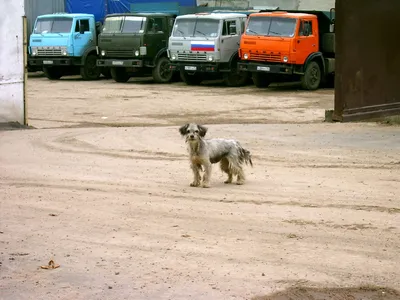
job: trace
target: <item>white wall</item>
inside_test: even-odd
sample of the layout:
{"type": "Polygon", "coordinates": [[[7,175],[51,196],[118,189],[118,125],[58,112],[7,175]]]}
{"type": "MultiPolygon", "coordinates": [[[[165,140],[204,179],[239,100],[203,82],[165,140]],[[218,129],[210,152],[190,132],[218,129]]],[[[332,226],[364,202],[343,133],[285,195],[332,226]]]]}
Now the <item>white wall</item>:
{"type": "Polygon", "coordinates": [[[292,9],[315,10],[326,10],[328,11],[335,6],[335,0],[227,0],[223,1],[217,0],[218,1],[210,0],[197,0],[197,3],[200,4],[208,3],[209,6],[221,5],[222,6],[232,6],[244,8],[255,6],[279,6],[280,9],[292,9]]]}
{"type": "Polygon", "coordinates": [[[9,122],[18,122],[24,125],[24,56],[23,33],[24,0],[0,0],[0,123],[9,122]]]}

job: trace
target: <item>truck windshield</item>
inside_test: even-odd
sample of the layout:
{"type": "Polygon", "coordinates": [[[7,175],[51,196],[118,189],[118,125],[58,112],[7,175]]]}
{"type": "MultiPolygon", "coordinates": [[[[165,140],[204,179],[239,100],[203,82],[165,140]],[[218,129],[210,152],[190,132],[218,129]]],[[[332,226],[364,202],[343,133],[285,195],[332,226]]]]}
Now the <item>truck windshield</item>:
{"type": "Polygon", "coordinates": [[[178,19],[174,25],[173,36],[176,37],[217,37],[219,30],[219,20],[211,19],[178,19]]]}
{"type": "Polygon", "coordinates": [[[144,32],[144,24],[146,20],[146,18],[145,17],[127,16],[126,15],[124,22],[123,21],[122,32],[125,33],[140,33],[144,32]]]}
{"type": "Polygon", "coordinates": [[[58,17],[56,18],[41,18],[37,20],[36,25],[34,29],[34,33],[40,34],[49,33],[67,33],[71,32],[72,22],[72,18],[65,17],[65,18],[58,17]]]}
{"type": "Polygon", "coordinates": [[[116,16],[114,17],[110,17],[106,18],[104,23],[103,32],[110,33],[115,33],[119,32],[126,33],[140,33],[144,32],[144,25],[147,17],[129,16],[116,16]]]}
{"type": "Polygon", "coordinates": [[[296,19],[276,17],[265,17],[253,16],[255,17],[250,17],[248,25],[246,29],[246,35],[255,35],[272,36],[289,37],[293,37],[295,32],[296,23],[296,19]]]}

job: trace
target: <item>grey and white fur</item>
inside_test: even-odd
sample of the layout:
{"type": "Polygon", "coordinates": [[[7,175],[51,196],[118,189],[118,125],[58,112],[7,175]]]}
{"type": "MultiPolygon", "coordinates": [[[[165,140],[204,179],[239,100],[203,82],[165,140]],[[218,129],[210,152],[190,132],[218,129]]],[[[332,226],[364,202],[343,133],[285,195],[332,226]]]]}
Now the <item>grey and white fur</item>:
{"type": "Polygon", "coordinates": [[[204,138],[208,129],[204,126],[193,123],[189,123],[179,128],[179,132],[185,138],[188,148],[189,158],[194,177],[194,181],[189,186],[196,187],[200,186],[205,187],[210,187],[210,182],[212,167],[211,165],[219,162],[221,170],[227,174],[229,178],[224,182],[227,184],[232,183],[233,176],[237,176],[236,184],[241,185],[245,183],[245,175],[243,169],[243,164],[249,164],[253,166],[250,152],[242,147],[238,141],[233,139],[225,139],[221,138],[207,139],[204,138]],[[202,179],[200,173],[204,169],[204,175],[202,179]]]}

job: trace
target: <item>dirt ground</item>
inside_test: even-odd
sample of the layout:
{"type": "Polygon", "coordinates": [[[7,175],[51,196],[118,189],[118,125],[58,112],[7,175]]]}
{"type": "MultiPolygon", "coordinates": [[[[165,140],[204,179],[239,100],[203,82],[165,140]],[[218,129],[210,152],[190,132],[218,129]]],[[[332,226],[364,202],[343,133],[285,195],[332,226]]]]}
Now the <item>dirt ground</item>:
{"type": "Polygon", "coordinates": [[[28,89],[30,125],[36,129],[0,131],[0,299],[274,299],[400,299],[400,192],[400,127],[372,123],[340,124],[323,123],[325,109],[333,109],[333,90],[298,91],[296,86],[258,89],[252,86],[241,88],[226,88],[216,81],[199,87],[188,87],[181,83],[158,85],[148,80],[132,80],[124,85],[108,80],[87,83],[71,77],[53,82],[41,77],[29,77],[28,89]],[[178,133],[178,127],[190,121],[202,123],[209,128],[208,136],[235,138],[252,152],[254,167],[246,167],[247,183],[242,186],[222,184],[225,178],[218,167],[214,166],[210,189],[188,187],[192,177],[183,140],[178,133]],[[51,270],[41,269],[51,258],[61,267],[51,270]]]}

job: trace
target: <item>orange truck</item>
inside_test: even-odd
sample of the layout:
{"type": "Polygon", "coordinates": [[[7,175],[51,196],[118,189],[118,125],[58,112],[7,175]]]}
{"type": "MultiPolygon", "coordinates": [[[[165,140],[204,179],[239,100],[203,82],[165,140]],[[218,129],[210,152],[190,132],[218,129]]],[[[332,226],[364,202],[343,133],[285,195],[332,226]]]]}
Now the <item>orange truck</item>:
{"type": "Polygon", "coordinates": [[[315,90],[323,85],[333,82],[335,69],[335,45],[334,8],[329,11],[265,11],[251,14],[247,21],[245,31],[241,38],[239,53],[240,60],[238,64],[239,70],[250,72],[254,83],[257,87],[268,87],[270,83],[281,82],[300,81],[304,90],[315,90]]]}

